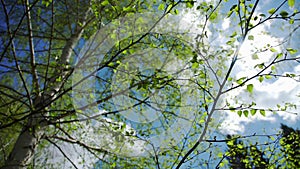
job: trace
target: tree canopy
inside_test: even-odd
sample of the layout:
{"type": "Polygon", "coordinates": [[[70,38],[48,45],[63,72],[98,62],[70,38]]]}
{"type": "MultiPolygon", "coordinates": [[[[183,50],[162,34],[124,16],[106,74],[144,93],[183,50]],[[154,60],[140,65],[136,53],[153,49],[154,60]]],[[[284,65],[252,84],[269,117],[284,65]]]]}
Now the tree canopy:
{"type": "Polygon", "coordinates": [[[275,167],[292,168],[299,167],[299,131],[284,125],[281,134],[274,130],[272,134],[260,129],[251,134],[232,135],[231,122],[227,123],[228,118],[248,121],[252,120],[269,119],[274,116],[299,122],[299,83],[300,79],[299,30],[299,2],[292,0],[282,0],[270,3],[258,0],[238,0],[234,1],[222,0],[201,1],[183,0],[129,0],[125,1],[109,0],[56,1],[52,0],[1,0],[0,17],[0,152],[0,169],[13,168],[254,168],[275,167]],[[291,97],[276,96],[282,93],[291,97]],[[287,92],[284,85],[292,89],[287,92]]]}
{"type": "Polygon", "coordinates": [[[228,150],[226,153],[226,158],[228,159],[230,167],[235,169],[240,168],[300,168],[300,145],[299,141],[300,131],[289,127],[283,124],[281,124],[282,133],[276,137],[269,136],[270,138],[269,142],[266,142],[262,144],[257,143],[251,143],[247,144],[242,141],[243,138],[240,136],[233,136],[227,135],[227,141],[228,150]]]}

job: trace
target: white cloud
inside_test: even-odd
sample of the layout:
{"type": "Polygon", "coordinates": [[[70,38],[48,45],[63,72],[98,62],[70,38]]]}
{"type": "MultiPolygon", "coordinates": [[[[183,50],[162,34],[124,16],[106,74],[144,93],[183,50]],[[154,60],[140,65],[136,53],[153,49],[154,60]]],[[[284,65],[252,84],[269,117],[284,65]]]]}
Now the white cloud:
{"type": "Polygon", "coordinates": [[[225,30],[229,28],[231,21],[230,23],[230,18],[225,18],[223,21],[222,25],[222,29],[225,30]]]}
{"type": "MultiPolygon", "coordinates": [[[[256,108],[267,109],[269,108],[274,109],[278,109],[277,104],[283,105],[286,103],[293,103],[299,106],[297,109],[288,109],[287,111],[280,111],[276,113],[283,119],[276,119],[273,113],[267,111],[265,117],[258,113],[254,116],[248,117],[239,117],[235,112],[226,112],[226,117],[221,126],[222,131],[229,134],[245,133],[245,125],[254,121],[268,121],[275,122],[279,120],[283,120],[287,123],[297,123],[300,119],[300,98],[296,95],[300,95],[300,83],[290,78],[282,78],[266,80],[261,83],[257,78],[252,80],[247,84],[254,84],[254,91],[251,96],[246,90],[246,84],[244,87],[235,89],[234,91],[230,91],[229,94],[224,97],[233,105],[238,105],[241,103],[246,103],[250,104],[252,101],[256,103],[256,108]],[[299,114],[297,115],[287,112],[288,111],[289,111],[299,114]],[[237,104],[234,102],[238,100],[237,104]]],[[[273,52],[268,49],[272,47],[280,53],[281,48],[275,45],[279,44],[282,39],[274,37],[268,34],[264,33],[265,29],[264,25],[253,29],[256,31],[251,31],[249,35],[253,36],[255,40],[246,40],[241,47],[238,60],[234,69],[233,70],[232,75],[238,79],[242,77],[246,77],[249,78],[261,71],[257,68],[253,68],[258,64],[263,63],[268,63],[276,56],[277,52],[273,52]],[[253,58],[254,54],[257,54],[257,57],[253,58]]],[[[281,74],[292,73],[300,74],[300,66],[296,66],[293,71],[289,72],[284,70],[291,69],[289,64],[282,64],[279,68],[283,73],[281,74]]],[[[268,69],[263,73],[268,73],[272,70],[268,69]]]]}
{"type": "MultiPolygon", "coordinates": [[[[36,167],[44,167],[45,163],[50,166],[52,166],[55,168],[74,168],[73,164],[79,168],[92,168],[99,159],[105,159],[105,153],[98,152],[98,153],[89,151],[82,145],[86,145],[93,148],[106,150],[115,154],[124,156],[129,157],[140,156],[145,155],[145,141],[135,138],[130,137],[125,135],[126,132],[134,132],[133,135],[135,135],[135,131],[133,129],[130,125],[125,125],[125,129],[121,129],[124,123],[116,122],[111,119],[107,118],[101,118],[103,119],[85,121],[78,123],[72,123],[72,126],[77,129],[73,129],[73,133],[69,133],[72,138],[70,138],[59,132],[56,135],[60,137],[65,138],[72,142],[59,141],[56,139],[52,141],[61,149],[59,149],[53,144],[47,144],[36,152],[35,157],[35,163],[36,167]],[[116,127],[120,127],[120,131],[117,129],[113,130],[111,129],[116,127]],[[122,135],[122,137],[118,137],[118,135],[122,135]],[[122,138],[118,142],[118,138],[122,138]],[[79,144],[75,141],[79,140],[79,144]],[[69,158],[69,160],[66,159],[65,156],[69,158]],[[133,141],[131,144],[129,140],[133,141]],[[114,127],[110,126],[113,125],[114,127]]],[[[99,111],[99,114],[105,113],[105,111],[99,111]]]]}
{"type": "MultiPolygon", "coordinates": [[[[253,96],[248,95],[244,88],[234,92],[230,97],[234,99],[238,99],[240,102],[249,103],[253,101],[257,103],[256,108],[262,108],[266,109],[270,108],[273,109],[277,109],[277,103],[283,106],[287,103],[293,103],[297,105],[297,109],[289,108],[285,111],[277,111],[277,116],[271,112],[267,111],[265,117],[257,113],[255,116],[245,117],[244,116],[240,117],[234,112],[226,112],[226,117],[221,126],[222,131],[229,134],[234,134],[241,133],[245,132],[245,125],[255,121],[269,121],[275,123],[282,120],[286,123],[291,125],[300,122],[300,98],[296,95],[299,95],[300,91],[300,87],[299,83],[289,78],[281,78],[272,83],[261,83],[256,80],[252,81],[255,87],[253,96]],[[296,115],[293,113],[299,113],[296,115]]],[[[296,70],[299,66],[295,68],[296,70]]]]}

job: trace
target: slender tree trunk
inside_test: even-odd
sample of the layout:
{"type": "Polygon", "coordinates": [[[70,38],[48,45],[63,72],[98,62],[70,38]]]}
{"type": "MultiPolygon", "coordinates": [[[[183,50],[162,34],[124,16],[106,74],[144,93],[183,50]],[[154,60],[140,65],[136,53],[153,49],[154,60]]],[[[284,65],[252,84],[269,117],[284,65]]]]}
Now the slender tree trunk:
{"type": "MultiPolygon", "coordinates": [[[[27,125],[23,127],[11,152],[8,158],[5,162],[5,165],[0,169],[23,169],[27,168],[31,163],[34,156],[35,151],[40,141],[45,133],[45,129],[47,128],[47,124],[41,122],[46,122],[43,116],[45,112],[43,112],[45,105],[44,101],[51,102],[55,99],[56,95],[59,91],[63,85],[63,81],[59,82],[55,82],[58,77],[65,79],[68,72],[62,69],[63,67],[69,64],[69,61],[72,54],[72,51],[78,42],[81,37],[84,30],[83,27],[77,26],[75,33],[71,35],[69,40],[66,43],[63,49],[61,57],[58,68],[56,70],[58,75],[50,79],[47,83],[47,90],[43,93],[39,93],[33,104],[35,110],[40,110],[40,112],[31,112],[31,115],[28,119],[27,125]]],[[[82,23],[84,25],[86,24],[85,20],[86,20],[90,10],[90,7],[85,13],[82,23]]]]}
{"type": "Polygon", "coordinates": [[[5,166],[1,168],[4,169],[17,169],[28,168],[32,160],[34,153],[35,150],[43,134],[43,129],[37,129],[37,127],[23,127],[23,129],[18,138],[11,153],[6,161],[5,166]]]}
{"type": "Polygon", "coordinates": [[[24,125],[21,132],[20,133],[8,158],[5,162],[5,165],[0,169],[23,169],[28,168],[28,167],[31,163],[36,149],[39,142],[44,134],[45,129],[47,126],[44,120],[43,114],[44,114],[43,110],[44,108],[42,100],[40,94],[34,101],[34,107],[36,107],[36,110],[40,110],[39,112],[33,111],[31,113],[29,117],[28,118],[27,125],[24,125]]]}

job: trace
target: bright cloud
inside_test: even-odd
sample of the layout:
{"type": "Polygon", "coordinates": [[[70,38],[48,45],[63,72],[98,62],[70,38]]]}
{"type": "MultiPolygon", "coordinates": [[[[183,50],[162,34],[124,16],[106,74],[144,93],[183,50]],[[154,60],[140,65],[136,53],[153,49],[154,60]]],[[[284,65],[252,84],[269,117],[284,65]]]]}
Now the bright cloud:
{"type": "MultiPolygon", "coordinates": [[[[239,88],[232,91],[225,97],[230,103],[234,105],[236,100],[240,101],[236,105],[242,103],[246,103],[250,104],[252,101],[256,103],[256,107],[262,109],[278,109],[277,105],[285,105],[285,103],[293,103],[299,106],[297,109],[288,109],[285,111],[277,111],[278,115],[283,119],[277,119],[273,113],[267,111],[265,117],[258,113],[254,116],[248,117],[239,117],[235,112],[226,112],[226,117],[221,126],[223,132],[230,134],[245,133],[245,125],[255,121],[266,121],[275,122],[279,120],[283,120],[289,124],[293,124],[300,120],[300,113],[296,116],[294,113],[300,112],[300,97],[299,99],[300,89],[299,82],[289,78],[282,78],[266,80],[261,83],[257,78],[252,80],[248,84],[254,84],[254,92],[251,96],[246,90],[245,87],[239,88]]],[[[255,38],[252,40],[246,40],[242,45],[239,54],[239,58],[232,73],[232,75],[238,79],[242,77],[250,78],[261,70],[254,66],[261,63],[269,63],[277,53],[270,50],[272,48],[279,52],[282,50],[278,45],[283,40],[265,33],[265,28],[270,27],[269,23],[266,25],[257,27],[247,35],[255,38]]],[[[291,72],[284,70],[291,70],[291,64],[285,63],[279,67],[282,74],[291,73],[300,74],[300,66],[295,67],[291,72]]],[[[267,69],[264,73],[266,74],[271,72],[271,69],[267,69]]],[[[227,27],[226,20],[222,27],[227,27]]]]}
{"type": "Polygon", "coordinates": [[[222,26],[223,30],[225,30],[229,28],[230,24],[230,18],[225,18],[223,21],[222,26]]]}

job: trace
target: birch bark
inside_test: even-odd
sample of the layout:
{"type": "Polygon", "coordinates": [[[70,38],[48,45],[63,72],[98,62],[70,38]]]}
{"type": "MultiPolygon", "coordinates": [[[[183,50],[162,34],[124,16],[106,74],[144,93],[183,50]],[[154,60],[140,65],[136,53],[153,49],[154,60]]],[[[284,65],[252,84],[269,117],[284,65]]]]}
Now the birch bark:
{"type": "MultiPolygon", "coordinates": [[[[69,39],[66,43],[63,49],[61,57],[58,64],[57,72],[57,76],[49,80],[47,84],[49,85],[44,93],[39,93],[33,101],[33,109],[28,117],[28,121],[20,133],[8,158],[5,162],[5,165],[0,169],[20,169],[27,168],[31,163],[36,149],[39,143],[43,136],[48,125],[44,118],[46,105],[50,102],[55,99],[56,95],[61,87],[64,84],[64,79],[59,82],[55,81],[59,77],[63,79],[67,78],[68,70],[64,70],[64,66],[67,66],[72,55],[72,51],[78,42],[82,35],[86,25],[85,21],[89,13],[90,9],[85,12],[85,16],[81,19],[84,20],[81,22],[83,26],[77,26],[75,33],[72,34],[69,39]]],[[[34,91],[40,91],[39,90],[34,91]]]]}

